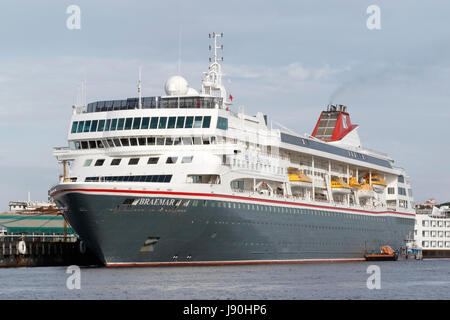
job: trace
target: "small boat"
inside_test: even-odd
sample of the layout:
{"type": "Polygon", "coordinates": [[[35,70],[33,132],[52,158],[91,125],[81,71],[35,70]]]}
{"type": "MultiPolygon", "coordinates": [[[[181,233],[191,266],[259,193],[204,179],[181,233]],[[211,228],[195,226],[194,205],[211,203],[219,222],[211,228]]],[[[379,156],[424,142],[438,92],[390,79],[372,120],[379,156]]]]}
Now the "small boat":
{"type": "Polygon", "coordinates": [[[290,168],[289,173],[289,181],[293,186],[304,187],[311,187],[312,185],[312,179],[305,175],[302,170],[297,170],[294,168],[290,168]]]}
{"type": "Polygon", "coordinates": [[[383,246],[380,253],[375,253],[371,254],[367,253],[364,256],[365,260],[368,261],[397,261],[398,259],[398,252],[393,250],[390,246],[383,246]]]}
{"type": "Polygon", "coordinates": [[[358,199],[365,200],[376,197],[375,196],[375,192],[373,187],[366,183],[367,184],[363,184],[357,192],[358,199]]]}
{"type": "Polygon", "coordinates": [[[351,190],[351,189],[350,185],[345,182],[342,178],[338,178],[337,180],[332,180],[331,183],[331,189],[334,195],[335,194],[350,194],[351,190]]]}
{"type": "Polygon", "coordinates": [[[379,193],[383,193],[387,185],[385,181],[382,177],[373,174],[371,178],[371,180],[369,176],[368,175],[365,179],[366,183],[372,185],[373,188],[375,192],[379,193]]]}
{"type": "Polygon", "coordinates": [[[357,177],[351,177],[349,181],[349,184],[352,189],[356,190],[360,188],[361,186],[361,185],[356,178],[357,177]]]}

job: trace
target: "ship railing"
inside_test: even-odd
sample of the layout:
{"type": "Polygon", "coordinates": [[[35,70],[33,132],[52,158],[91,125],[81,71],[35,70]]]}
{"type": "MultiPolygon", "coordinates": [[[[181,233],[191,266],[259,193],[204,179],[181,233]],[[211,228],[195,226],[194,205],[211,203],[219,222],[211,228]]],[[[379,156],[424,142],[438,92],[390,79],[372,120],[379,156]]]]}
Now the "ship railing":
{"type": "Polygon", "coordinates": [[[0,234],[1,241],[13,241],[29,239],[33,242],[76,242],[78,238],[73,234],[62,235],[64,234],[14,234],[10,234],[0,234]]]}

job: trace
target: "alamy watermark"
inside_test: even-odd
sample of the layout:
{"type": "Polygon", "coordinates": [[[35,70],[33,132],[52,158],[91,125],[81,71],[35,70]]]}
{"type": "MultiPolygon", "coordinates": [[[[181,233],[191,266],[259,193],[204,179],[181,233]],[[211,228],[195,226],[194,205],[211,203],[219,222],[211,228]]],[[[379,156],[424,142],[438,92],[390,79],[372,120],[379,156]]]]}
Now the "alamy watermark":
{"type": "Polygon", "coordinates": [[[369,265],[367,269],[367,274],[371,274],[370,275],[367,280],[366,284],[368,289],[370,290],[375,289],[381,289],[381,271],[379,266],[375,265],[369,265]]]}
{"type": "Polygon", "coordinates": [[[70,265],[72,266],[67,267],[66,273],[71,275],[67,278],[66,283],[66,285],[67,289],[72,290],[77,289],[81,289],[81,271],[79,267],[75,265],[70,265]]]}
{"type": "Polygon", "coordinates": [[[371,5],[367,7],[366,13],[371,15],[367,18],[366,25],[369,30],[380,30],[381,28],[381,11],[379,6],[375,5],[371,5]]]}
{"type": "Polygon", "coordinates": [[[71,15],[66,19],[66,25],[69,30],[77,30],[81,29],[81,10],[79,6],[77,5],[71,5],[67,7],[66,12],[66,13],[71,15]]]}

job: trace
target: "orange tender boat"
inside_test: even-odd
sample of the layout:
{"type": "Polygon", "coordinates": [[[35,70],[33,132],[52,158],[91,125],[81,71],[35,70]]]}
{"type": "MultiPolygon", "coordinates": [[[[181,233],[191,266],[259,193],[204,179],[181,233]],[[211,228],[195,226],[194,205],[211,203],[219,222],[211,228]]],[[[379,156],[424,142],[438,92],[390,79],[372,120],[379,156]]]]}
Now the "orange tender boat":
{"type": "Polygon", "coordinates": [[[366,261],[396,261],[398,258],[398,253],[395,251],[389,246],[383,246],[381,249],[381,253],[377,254],[367,254],[367,252],[364,256],[366,261]]]}

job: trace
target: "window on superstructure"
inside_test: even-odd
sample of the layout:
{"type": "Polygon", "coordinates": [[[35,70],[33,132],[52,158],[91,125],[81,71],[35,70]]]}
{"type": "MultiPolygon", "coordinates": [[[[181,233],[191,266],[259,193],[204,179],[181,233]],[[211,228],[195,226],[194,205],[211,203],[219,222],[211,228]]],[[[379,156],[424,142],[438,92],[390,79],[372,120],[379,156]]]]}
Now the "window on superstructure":
{"type": "Polygon", "coordinates": [[[167,117],[160,117],[158,127],[160,129],[165,129],[166,127],[167,121],[167,117]]]}
{"type": "Polygon", "coordinates": [[[148,160],[147,164],[157,164],[159,159],[159,157],[150,157],[148,160]]]}
{"type": "Polygon", "coordinates": [[[137,146],[138,145],[137,140],[136,138],[130,138],[130,145],[133,146],[137,146]]]}
{"type": "Polygon", "coordinates": [[[83,166],[86,167],[90,166],[93,160],[94,159],[86,159],[83,166]]]}
{"type": "Polygon", "coordinates": [[[203,128],[208,128],[210,127],[211,117],[212,116],[205,116],[203,119],[202,129],[203,128]]]}
{"type": "Polygon", "coordinates": [[[116,146],[117,147],[121,147],[121,144],[119,139],[113,139],[115,147],[116,146]]]}
{"type": "Polygon", "coordinates": [[[93,120],[91,125],[90,132],[96,132],[97,130],[98,120],[93,120]]]}
{"type": "Polygon", "coordinates": [[[203,137],[202,140],[204,145],[209,145],[210,144],[209,137],[203,137]]]}
{"type": "Polygon", "coordinates": [[[80,121],[78,124],[77,133],[81,133],[83,130],[84,125],[84,121],[80,121]]]}
{"type": "Polygon", "coordinates": [[[109,165],[114,166],[118,166],[120,164],[121,160],[120,158],[115,158],[117,159],[112,159],[111,164],[109,165]]]}
{"type": "Polygon", "coordinates": [[[83,132],[89,132],[91,123],[91,121],[85,121],[84,128],[83,132]]]}
{"type": "Polygon", "coordinates": [[[196,145],[201,145],[202,143],[202,141],[201,137],[193,137],[193,144],[196,145]]]}
{"type": "Polygon", "coordinates": [[[169,137],[167,139],[166,137],[165,144],[166,145],[173,145],[173,139],[169,137]]]}
{"type": "Polygon", "coordinates": [[[142,129],[148,129],[149,127],[150,117],[146,117],[142,118],[141,130],[142,129]]]}
{"type": "Polygon", "coordinates": [[[81,141],[81,148],[84,149],[89,149],[88,144],[88,142],[86,141],[81,141]]]}
{"type": "Polygon", "coordinates": [[[102,166],[104,163],[105,159],[97,159],[94,165],[95,166],[102,166]]]}
{"type": "Polygon", "coordinates": [[[128,164],[129,165],[137,165],[139,162],[140,158],[130,158],[128,164]]]}
{"type": "Polygon", "coordinates": [[[96,142],[97,144],[97,148],[104,148],[103,142],[101,140],[97,140],[96,142]]]}
{"type": "Polygon", "coordinates": [[[159,145],[164,145],[165,140],[166,139],[162,137],[158,137],[156,140],[156,144],[159,145]]]}
{"type": "Polygon", "coordinates": [[[175,128],[176,117],[169,117],[167,128],[175,128]]]}
{"type": "Polygon", "coordinates": [[[174,137],[174,145],[181,145],[181,138],[180,137],[176,137],[175,139],[174,137]]]}
{"type": "Polygon", "coordinates": [[[119,120],[118,118],[117,127],[116,131],[117,130],[123,130],[124,126],[125,119],[124,118],[120,118],[119,120]]]}
{"type": "Polygon", "coordinates": [[[117,119],[112,119],[111,122],[110,129],[108,130],[112,131],[115,131],[117,126],[117,119]]]}
{"type": "Polygon", "coordinates": [[[75,121],[72,123],[71,133],[76,133],[78,125],[78,123],[79,122],[75,121]]]}
{"type": "Polygon", "coordinates": [[[120,139],[122,146],[129,146],[129,140],[127,138],[124,138],[120,139]]]}
{"type": "Polygon", "coordinates": [[[151,118],[150,129],[157,129],[158,123],[158,119],[160,118],[156,117],[153,117],[151,118]]]}
{"type": "Polygon", "coordinates": [[[168,157],[166,161],[166,164],[175,164],[177,161],[178,157],[168,157]]]}
{"type": "Polygon", "coordinates": [[[395,194],[395,188],[391,187],[393,188],[389,187],[391,188],[388,188],[388,194],[395,194]]]}
{"type": "Polygon", "coordinates": [[[138,118],[134,118],[132,128],[135,130],[140,129],[141,123],[141,119],[140,117],[138,118]]]}
{"type": "Polygon", "coordinates": [[[105,121],[106,120],[99,120],[98,125],[97,131],[100,132],[104,131],[105,121]]]}
{"type": "Polygon", "coordinates": [[[186,116],[185,128],[192,128],[193,126],[193,121],[194,117],[190,116],[188,116],[187,118],[186,116]]]}
{"type": "Polygon", "coordinates": [[[404,183],[404,176],[400,175],[399,177],[398,175],[398,182],[403,183],[404,183]]]}
{"type": "Polygon", "coordinates": [[[182,159],[181,163],[192,163],[193,157],[194,156],[184,156],[182,159]]]}
{"type": "Polygon", "coordinates": [[[155,137],[148,137],[147,140],[147,145],[155,145],[155,137]]]}
{"type": "Polygon", "coordinates": [[[200,116],[196,116],[194,119],[194,128],[201,128],[202,124],[202,118],[204,117],[200,116]]]}
{"type": "Polygon", "coordinates": [[[146,138],[138,138],[138,142],[140,146],[145,146],[146,144],[146,138]]]}
{"type": "Polygon", "coordinates": [[[92,149],[96,149],[97,147],[96,146],[96,142],[94,141],[89,141],[89,148],[92,149]]]}
{"type": "Polygon", "coordinates": [[[183,145],[192,145],[192,137],[182,137],[183,145]]]}
{"type": "Polygon", "coordinates": [[[176,128],[183,128],[184,126],[185,117],[183,116],[179,117],[178,116],[176,124],[176,128]]]}
{"type": "Polygon", "coordinates": [[[132,127],[133,118],[126,118],[125,125],[125,130],[130,130],[132,127]]]}

